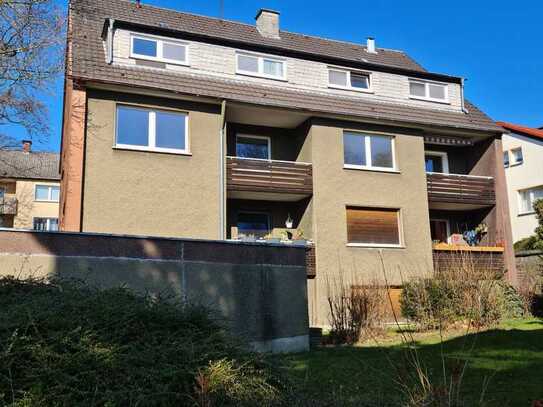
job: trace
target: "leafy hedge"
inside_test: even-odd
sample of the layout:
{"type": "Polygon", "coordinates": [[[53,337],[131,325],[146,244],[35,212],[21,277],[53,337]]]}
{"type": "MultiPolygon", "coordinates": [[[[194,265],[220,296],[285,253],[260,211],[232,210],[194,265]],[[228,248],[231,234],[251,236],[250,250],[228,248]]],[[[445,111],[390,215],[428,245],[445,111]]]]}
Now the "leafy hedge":
{"type": "Polygon", "coordinates": [[[263,357],[245,352],[242,346],[228,334],[206,309],[195,306],[187,306],[169,299],[138,296],[126,289],[97,290],[76,282],[59,281],[48,283],[32,280],[27,281],[5,278],[0,280],[0,405],[21,406],[106,406],[269,405],[281,402],[285,387],[281,378],[263,357]]]}

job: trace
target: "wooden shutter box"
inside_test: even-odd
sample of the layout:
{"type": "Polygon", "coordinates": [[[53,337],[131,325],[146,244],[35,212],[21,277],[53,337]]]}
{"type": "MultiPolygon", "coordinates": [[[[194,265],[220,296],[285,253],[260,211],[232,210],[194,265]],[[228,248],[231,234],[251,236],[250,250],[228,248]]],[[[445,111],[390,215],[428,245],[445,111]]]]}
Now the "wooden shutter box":
{"type": "Polygon", "coordinates": [[[400,245],[399,226],[399,211],[396,209],[381,209],[353,207],[347,207],[347,237],[349,243],[400,245]]]}

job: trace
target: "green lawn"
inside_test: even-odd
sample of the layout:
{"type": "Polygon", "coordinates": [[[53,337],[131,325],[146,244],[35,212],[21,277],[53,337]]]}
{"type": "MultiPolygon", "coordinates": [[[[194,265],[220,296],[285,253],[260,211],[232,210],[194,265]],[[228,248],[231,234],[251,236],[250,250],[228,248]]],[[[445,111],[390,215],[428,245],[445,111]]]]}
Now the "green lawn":
{"type": "MultiPolygon", "coordinates": [[[[446,361],[449,371],[459,365],[458,360],[468,360],[468,366],[461,388],[467,406],[477,405],[486,381],[487,385],[485,400],[487,406],[530,406],[534,399],[543,399],[543,319],[526,319],[506,322],[496,329],[465,335],[459,334],[447,337],[442,344],[438,335],[426,335],[417,340],[416,348],[434,383],[442,383],[442,360],[446,361]]],[[[283,360],[287,365],[289,374],[316,400],[342,400],[362,405],[401,405],[401,393],[398,389],[397,376],[406,377],[412,370],[406,362],[407,352],[398,339],[388,339],[375,343],[352,347],[334,347],[322,348],[306,353],[284,356],[283,360]]]]}

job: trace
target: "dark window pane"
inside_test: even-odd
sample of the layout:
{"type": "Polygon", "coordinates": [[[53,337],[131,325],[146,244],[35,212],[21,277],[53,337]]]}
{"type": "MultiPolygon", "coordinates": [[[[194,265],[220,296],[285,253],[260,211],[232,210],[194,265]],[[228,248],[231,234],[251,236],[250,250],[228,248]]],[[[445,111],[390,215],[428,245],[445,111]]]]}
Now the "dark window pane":
{"type": "Polygon", "coordinates": [[[150,40],[138,38],[133,38],[133,53],[135,54],[153,57],[157,57],[157,42],[153,40],[150,40]]]}
{"type": "Polygon", "coordinates": [[[156,112],[156,147],[177,149],[184,150],[186,145],[185,123],[186,115],[182,114],[166,112],[156,112]]]}
{"type": "Polygon", "coordinates": [[[270,229],[270,225],[269,218],[268,214],[262,213],[238,213],[238,219],[237,224],[239,236],[244,236],[263,237],[269,233],[270,229]]]}
{"type": "Polygon", "coordinates": [[[181,62],[184,62],[186,58],[186,49],[184,45],[175,44],[171,43],[163,43],[163,47],[162,56],[164,58],[181,62]]]}
{"type": "Polygon", "coordinates": [[[132,108],[124,106],[119,106],[117,109],[117,144],[122,144],[140,146],[148,146],[149,114],[147,110],[132,108]]]}
{"type": "Polygon", "coordinates": [[[350,133],[344,133],[343,139],[344,145],[344,164],[358,165],[365,166],[366,164],[365,145],[364,136],[362,135],[350,133]]]}
{"type": "Polygon", "coordinates": [[[268,139],[266,138],[257,138],[238,136],[236,139],[236,155],[239,157],[249,158],[268,159],[270,158],[269,152],[268,139]]]}
{"type": "Polygon", "coordinates": [[[370,139],[371,146],[371,150],[372,166],[375,167],[393,168],[392,145],[392,138],[385,136],[371,136],[370,139]]]}
{"type": "Polygon", "coordinates": [[[447,230],[447,222],[443,220],[430,220],[431,232],[431,237],[432,241],[436,241],[446,243],[448,239],[447,230]]]}
{"type": "Polygon", "coordinates": [[[368,76],[364,75],[355,74],[351,74],[351,85],[353,88],[364,89],[368,89],[369,87],[369,80],[368,76]]]}
{"type": "Polygon", "coordinates": [[[443,171],[443,161],[442,157],[433,155],[426,155],[425,159],[426,165],[425,164],[426,170],[426,172],[431,172],[442,173],[443,171]]]}

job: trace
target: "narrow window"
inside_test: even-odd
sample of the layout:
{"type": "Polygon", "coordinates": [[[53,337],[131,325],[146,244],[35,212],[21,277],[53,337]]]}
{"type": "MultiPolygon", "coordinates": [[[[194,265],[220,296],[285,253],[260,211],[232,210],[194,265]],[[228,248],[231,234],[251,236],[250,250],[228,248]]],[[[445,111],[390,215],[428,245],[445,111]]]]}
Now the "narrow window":
{"type": "Polygon", "coordinates": [[[519,191],[519,214],[525,214],[534,213],[534,209],[533,206],[536,201],[543,198],[543,186],[540,187],[519,191]]]}
{"type": "Polygon", "coordinates": [[[349,244],[357,244],[371,246],[400,246],[400,230],[399,209],[388,209],[366,208],[347,206],[347,239],[349,244]]]}
{"type": "Polygon", "coordinates": [[[117,105],[116,147],[143,150],[178,153],[188,153],[188,137],[187,133],[188,125],[188,115],[185,113],[148,109],[121,105],[117,105]]]}
{"type": "Polygon", "coordinates": [[[35,201],[52,202],[59,202],[59,196],[60,190],[59,186],[45,185],[35,185],[35,201]]]}
{"type": "Polygon", "coordinates": [[[285,64],[284,60],[267,57],[255,55],[238,53],[236,56],[237,60],[237,73],[242,74],[275,79],[286,79],[285,70],[285,64]]]}
{"type": "Polygon", "coordinates": [[[396,169],[394,155],[394,137],[382,135],[369,135],[351,132],[344,132],[343,138],[344,148],[344,164],[346,168],[354,168],[384,170],[392,170],[396,169]]]}
{"type": "Polygon", "coordinates": [[[409,93],[411,98],[417,99],[421,99],[431,101],[448,102],[448,85],[446,84],[430,82],[419,80],[413,80],[409,79],[409,93]]]}
{"type": "Polygon", "coordinates": [[[512,165],[518,165],[523,163],[523,155],[522,150],[519,146],[519,148],[512,149],[511,152],[513,160],[512,165]]]}
{"type": "Polygon", "coordinates": [[[239,157],[244,158],[267,159],[271,159],[271,155],[270,148],[271,142],[269,137],[260,136],[244,135],[236,135],[236,156],[239,157]]]}
{"type": "Polygon", "coordinates": [[[446,152],[441,152],[425,151],[425,168],[426,172],[435,173],[449,173],[448,157],[446,152]]]}
{"type": "Polygon", "coordinates": [[[503,163],[505,168],[508,168],[510,166],[510,162],[509,153],[508,151],[504,151],[503,156],[503,163]]]}

